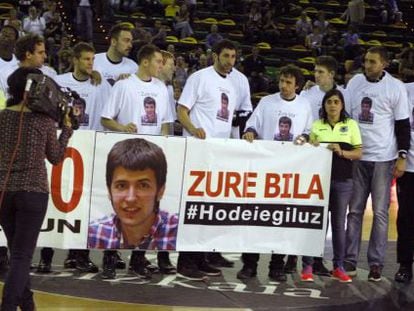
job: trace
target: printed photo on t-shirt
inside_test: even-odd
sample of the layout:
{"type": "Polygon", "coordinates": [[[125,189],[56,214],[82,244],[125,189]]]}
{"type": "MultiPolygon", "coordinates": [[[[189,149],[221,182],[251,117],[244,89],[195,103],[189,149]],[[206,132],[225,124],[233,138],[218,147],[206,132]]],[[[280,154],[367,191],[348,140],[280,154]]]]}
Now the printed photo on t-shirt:
{"type": "Polygon", "coordinates": [[[229,103],[229,99],[227,95],[225,93],[221,93],[221,106],[219,110],[218,109],[216,118],[222,121],[228,122],[230,113],[228,107],[229,103]]]}
{"type": "Polygon", "coordinates": [[[80,97],[80,98],[74,100],[73,103],[73,107],[75,110],[75,114],[78,114],[79,126],[88,126],[89,124],[89,116],[86,112],[86,103],[84,99],[80,97]]]}
{"type": "Polygon", "coordinates": [[[292,119],[286,116],[283,116],[279,118],[278,125],[278,131],[274,136],[274,140],[279,141],[293,141],[293,135],[290,131],[292,126],[292,119]]]}
{"type": "Polygon", "coordinates": [[[369,124],[373,124],[374,116],[375,115],[371,112],[372,104],[372,100],[368,97],[364,97],[361,101],[361,112],[358,116],[358,121],[361,123],[369,124]]]}
{"type": "Polygon", "coordinates": [[[155,99],[151,97],[145,97],[143,102],[144,108],[144,113],[141,117],[141,121],[142,125],[156,126],[157,125],[157,121],[156,104],[155,99]]]}

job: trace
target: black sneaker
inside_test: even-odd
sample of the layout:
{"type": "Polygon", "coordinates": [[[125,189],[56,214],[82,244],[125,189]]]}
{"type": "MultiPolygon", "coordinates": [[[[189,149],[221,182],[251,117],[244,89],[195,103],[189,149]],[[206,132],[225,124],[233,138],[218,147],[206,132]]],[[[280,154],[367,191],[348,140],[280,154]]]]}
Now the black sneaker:
{"type": "Polygon", "coordinates": [[[40,273],[50,273],[51,271],[51,265],[54,253],[54,250],[51,248],[47,247],[41,249],[41,256],[39,264],[37,268],[37,272],[40,273]]]}
{"type": "Polygon", "coordinates": [[[118,253],[117,252],[113,253],[109,252],[104,252],[103,263],[103,267],[102,265],[103,270],[101,274],[101,278],[104,279],[115,279],[116,275],[116,270],[118,257],[118,253]]]}
{"type": "Polygon", "coordinates": [[[395,281],[399,282],[400,283],[407,283],[411,281],[413,277],[412,266],[400,265],[400,267],[394,277],[395,281]]]}
{"type": "Polygon", "coordinates": [[[370,267],[370,271],[368,275],[368,280],[370,281],[377,282],[381,281],[381,268],[377,265],[373,265],[370,267]]]}
{"type": "Polygon", "coordinates": [[[286,273],[289,274],[297,272],[297,256],[291,255],[289,255],[286,263],[285,264],[283,269],[285,274],[286,273]]]}
{"type": "Polygon", "coordinates": [[[157,265],[153,264],[147,259],[145,257],[145,267],[153,274],[159,273],[160,271],[159,272],[159,267],[157,265]]]}
{"type": "Polygon", "coordinates": [[[314,257],[314,262],[312,266],[313,274],[323,276],[331,276],[331,274],[329,270],[324,266],[323,259],[319,257],[315,258],[314,257]]]}
{"type": "Polygon", "coordinates": [[[76,266],[75,267],[79,272],[84,273],[95,273],[99,272],[99,270],[97,266],[92,262],[89,256],[89,250],[77,250],[76,266]]]}
{"type": "Polygon", "coordinates": [[[285,282],[287,281],[287,277],[285,271],[281,269],[271,269],[273,270],[269,270],[268,276],[273,280],[279,282],[285,282]]]}
{"type": "Polygon", "coordinates": [[[69,269],[75,269],[76,267],[76,250],[70,249],[68,253],[67,257],[64,262],[64,268],[69,269]]]}
{"type": "Polygon", "coordinates": [[[151,279],[152,275],[151,271],[147,268],[148,262],[146,258],[145,257],[145,253],[140,251],[133,251],[131,257],[129,265],[129,272],[143,279],[151,279]]]}
{"type": "Polygon", "coordinates": [[[203,261],[198,265],[198,269],[207,276],[219,276],[222,274],[220,269],[217,268],[211,265],[205,261],[203,261]]]}
{"type": "Polygon", "coordinates": [[[190,280],[197,281],[204,281],[208,279],[208,278],[204,273],[199,270],[195,264],[182,264],[178,263],[177,268],[177,273],[186,278],[190,280]]]}
{"type": "Polygon", "coordinates": [[[357,275],[357,270],[355,266],[351,263],[346,261],[344,261],[344,266],[343,264],[344,269],[349,276],[353,277],[357,275]]]}
{"type": "Polygon", "coordinates": [[[3,246],[1,247],[0,248],[0,271],[2,271],[7,270],[9,263],[8,255],[8,251],[7,247],[3,246]]]}
{"type": "Polygon", "coordinates": [[[237,274],[237,278],[241,280],[246,280],[255,277],[257,274],[257,270],[250,267],[247,267],[243,266],[243,267],[237,274]]]}
{"type": "Polygon", "coordinates": [[[164,251],[161,251],[157,253],[157,260],[159,269],[161,273],[166,274],[174,274],[177,272],[176,268],[172,264],[169,257],[169,253],[164,251]]]}
{"type": "Polygon", "coordinates": [[[118,252],[116,252],[116,269],[125,269],[126,267],[126,262],[121,258],[121,254],[118,252]]]}
{"type": "Polygon", "coordinates": [[[229,260],[224,257],[223,257],[221,253],[213,252],[210,252],[206,253],[206,258],[209,264],[218,267],[228,267],[230,268],[234,266],[234,262],[229,260]]]}

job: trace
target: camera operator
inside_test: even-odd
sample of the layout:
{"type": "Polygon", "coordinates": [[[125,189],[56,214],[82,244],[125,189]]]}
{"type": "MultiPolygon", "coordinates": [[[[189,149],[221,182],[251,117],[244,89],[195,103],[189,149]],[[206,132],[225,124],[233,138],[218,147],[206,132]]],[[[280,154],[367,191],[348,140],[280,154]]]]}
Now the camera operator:
{"type": "Polygon", "coordinates": [[[51,164],[57,164],[63,160],[65,149],[73,131],[68,112],[65,116],[61,133],[58,139],[57,137],[55,121],[47,115],[33,112],[26,106],[27,102],[25,91],[26,80],[29,73],[41,74],[40,70],[29,67],[20,67],[7,79],[9,96],[7,103],[7,108],[0,112],[0,169],[1,191],[0,224],[5,233],[10,251],[10,267],[5,280],[1,310],[17,310],[18,305],[22,310],[35,310],[33,295],[30,289],[30,278],[29,274],[31,261],[43,220],[47,209],[49,188],[45,163],[46,158],[51,164]]]}

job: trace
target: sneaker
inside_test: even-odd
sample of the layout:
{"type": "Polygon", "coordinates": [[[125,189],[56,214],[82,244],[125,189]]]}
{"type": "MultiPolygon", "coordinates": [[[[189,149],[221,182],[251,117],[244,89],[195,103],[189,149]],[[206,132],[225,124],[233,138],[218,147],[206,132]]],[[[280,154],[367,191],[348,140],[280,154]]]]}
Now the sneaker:
{"type": "Polygon", "coordinates": [[[343,267],[345,271],[348,275],[349,276],[353,277],[357,275],[357,271],[356,266],[349,262],[345,261],[343,267]]]}
{"type": "Polygon", "coordinates": [[[125,269],[126,267],[126,263],[122,258],[120,252],[116,252],[116,269],[125,269]]]}
{"type": "Polygon", "coordinates": [[[172,264],[169,257],[169,253],[164,251],[159,251],[157,255],[157,259],[159,270],[162,274],[175,274],[177,271],[174,265],[172,265],[172,264]]]}
{"type": "Polygon", "coordinates": [[[269,278],[275,281],[280,282],[285,282],[287,281],[287,277],[285,271],[281,269],[271,269],[268,274],[269,278]]]}
{"type": "Polygon", "coordinates": [[[52,248],[46,247],[41,249],[41,256],[39,264],[37,268],[37,272],[40,273],[50,273],[51,271],[51,265],[54,253],[54,251],[52,248]]]}
{"type": "Polygon", "coordinates": [[[368,275],[368,280],[370,281],[377,282],[381,281],[381,267],[380,267],[377,265],[373,265],[370,267],[370,271],[368,275]]]}
{"type": "Polygon", "coordinates": [[[313,267],[312,265],[313,270],[313,274],[319,275],[322,276],[331,276],[330,272],[325,266],[323,262],[323,258],[317,257],[315,257],[314,260],[313,267]]]}
{"type": "Polygon", "coordinates": [[[209,252],[207,253],[206,254],[206,258],[209,264],[218,267],[228,267],[230,268],[234,266],[234,262],[229,260],[222,256],[222,254],[217,252],[209,252]]]}
{"type": "Polygon", "coordinates": [[[309,265],[304,267],[301,273],[301,281],[306,282],[314,282],[312,265],[309,265]]]}
{"type": "Polygon", "coordinates": [[[116,275],[117,259],[118,252],[111,253],[113,252],[104,252],[102,269],[103,269],[101,276],[102,279],[115,279],[116,275]]]}
{"type": "Polygon", "coordinates": [[[64,262],[64,268],[67,269],[72,269],[76,268],[76,250],[70,249],[69,248],[68,254],[64,262]]]}
{"type": "Polygon", "coordinates": [[[199,264],[198,269],[207,276],[219,276],[222,274],[220,269],[217,268],[211,265],[205,261],[203,261],[199,264]]]}
{"type": "Polygon", "coordinates": [[[348,283],[352,282],[352,278],[347,275],[343,268],[339,267],[338,267],[332,271],[332,275],[331,275],[334,279],[338,280],[343,283],[348,283]]]}
{"type": "Polygon", "coordinates": [[[257,274],[257,270],[253,268],[244,266],[243,267],[237,274],[237,278],[241,280],[246,280],[255,277],[257,274]]]}
{"type": "Polygon", "coordinates": [[[208,279],[208,278],[204,273],[199,270],[195,264],[180,264],[180,262],[177,266],[177,273],[186,278],[190,280],[197,281],[203,281],[208,279]]]}
{"type": "Polygon", "coordinates": [[[152,273],[150,274],[155,274],[160,272],[159,269],[159,267],[157,265],[153,264],[146,258],[145,259],[145,267],[152,273]]]}
{"type": "Polygon", "coordinates": [[[79,272],[84,273],[95,273],[99,272],[99,270],[97,266],[91,260],[89,256],[89,250],[78,250],[77,252],[76,267],[75,267],[79,272]]]}
{"type": "Polygon", "coordinates": [[[147,268],[148,262],[147,264],[147,260],[145,257],[145,253],[138,251],[133,251],[131,257],[129,265],[129,272],[134,274],[138,276],[143,279],[151,279],[152,275],[151,271],[147,268]]]}
{"type": "Polygon", "coordinates": [[[407,283],[411,281],[413,277],[413,274],[411,265],[400,265],[400,267],[394,277],[395,281],[401,283],[407,283]]]}
{"type": "Polygon", "coordinates": [[[283,268],[285,273],[290,274],[295,273],[297,270],[297,256],[293,255],[289,255],[286,263],[283,268]]]}

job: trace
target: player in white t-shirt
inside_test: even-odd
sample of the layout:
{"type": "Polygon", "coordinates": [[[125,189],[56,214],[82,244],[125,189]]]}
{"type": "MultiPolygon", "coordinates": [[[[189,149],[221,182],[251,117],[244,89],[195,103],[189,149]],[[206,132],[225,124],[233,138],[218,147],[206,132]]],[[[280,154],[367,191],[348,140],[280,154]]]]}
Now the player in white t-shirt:
{"type": "Polygon", "coordinates": [[[405,283],[411,281],[413,274],[412,268],[414,252],[414,211],[413,207],[414,197],[414,82],[405,84],[408,92],[410,119],[410,125],[411,135],[410,148],[407,155],[407,163],[405,172],[403,176],[397,179],[398,214],[397,219],[397,261],[400,265],[399,269],[395,275],[395,281],[405,283]]]}
{"type": "Polygon", "coordinates": [[[362,160],[354,162],[354,192],[349,207],[349,212],[347,218],[347,227],[345,268],[349,275],[356,275],[356,268],[359,255],[363,217],[369,193],[372,197],[373,221],[368,249],[368,263],[371,269],[367,278],[371,281],[381,281],[381,277],[388,236],[388,213],[390,201],[390,188],[393,177],[401,177],[404,173],[406,166],[406,158],[410,140],[410,129],[408,107],[407,92],[403,83],[392,76],[384,70],[388,64],[388,53],[384,47],[373,47],[367,51],[364,62],[365,68],[364,74],[357,74],[349,82],[347,88],[351,106],[351,116],[359,122],[363,144],[363,150],[362,160]],[[361,105],[370,99],[372,117],[370,122],[362,122],[357,119],[361,114],[361,105]]]}
{"type": "Polygon", "coordinates": [[[315,61],[314,76],[316,85],[308,88],[307,87],[309,80],[300,94],[300,95],[306,98],[310,102],[312,110],[313,119],[314,121],[320,119],[320,113],[322,106],[322,100],[327,91],[335,88],[341,91],[344,96],[345,102],[345,110],[349,113],[350,108],[349,105],[349,101],[346,90],[342,87],[336,84],[334,79],[335,77],[338,65],[336,59],[331,56],[319,56],[315,61]]]}
{"type": "Polygon", "coordinates": [[[74,67],[74,71],[56,76],[55,80],[60,86],[69,88],[78,93],[82,100],[75,100],[74,106],[78,105],[80,109],[80,129],[99,130],[103,130],[103,126],[101,124],[101,115],[102,109],[110,94],[111,88],[110,84],[105,79],[98,85],[91,84],[91,75],[93,71],[93,65],[95,53],[95,49],[91,45],[81,42],[74,46],[73,51],[74,55],[73,59],[74,67]]]}
{"type": "Polygon", "coordinates": [[[110,97],[102,112],[102,125],[108,130],[132,133],[158,135],[168,135],[168,123],[173,122],[169,118],[170,114],[169,109],[167,88],[163,82],[155,77],[158,76],[163,64],[163,59],[160,51],[155,45],[145,45],[139,51],[137,57],[140,65],[137,74],[132,75],[125,79],[119,81],[113,86],[110,97]],[[156,114],[152,115],[151,109],[156,114]]]}
{"type": "Polygon", "coordinates": [[[100,53],[96,54],[94,62],[94,69],[97,70],[112,86],[118,80],[134,74],[138,71],[138,65],[131,59],[127,57],[132,49],[132,42],[133,38],[131,33],[132,29],[130,26],[121,23],[113,26],[109,33],[110,41],[110,45],[106,53],[100,53]]]}
{"type": "MultiPolygon", "coordinates": [[[[282,141],[301,141],[301,143],[308,140],[313,120],[311,106],[307,99],[295,93],[301,88],[304,79],[300,68],[291,65],[280,68],[279,87],[280,92],[263,97],[259,102],[258,105],[246,123],[246,127],[245,132],[242,137],[251,142],[256,139],[282,141]]],[[[237,278],[242,279],[248,279],[257,275],[257,263],[259,259],[259,253],[242,253],[243,268],[237,273],[237,278]]],[[[278,282],[285,282],[287,278],[284,269],[284,259],[285,255],[279,254],[272,254],[271,260],[269,266],[269,277],[278,282]]],[[[304,263],[306,258],[310,261],[312,258],[308,257],[304,257],[304,263]]],[[[311,262],[305,264],[311,267],[311,262]]]]}

